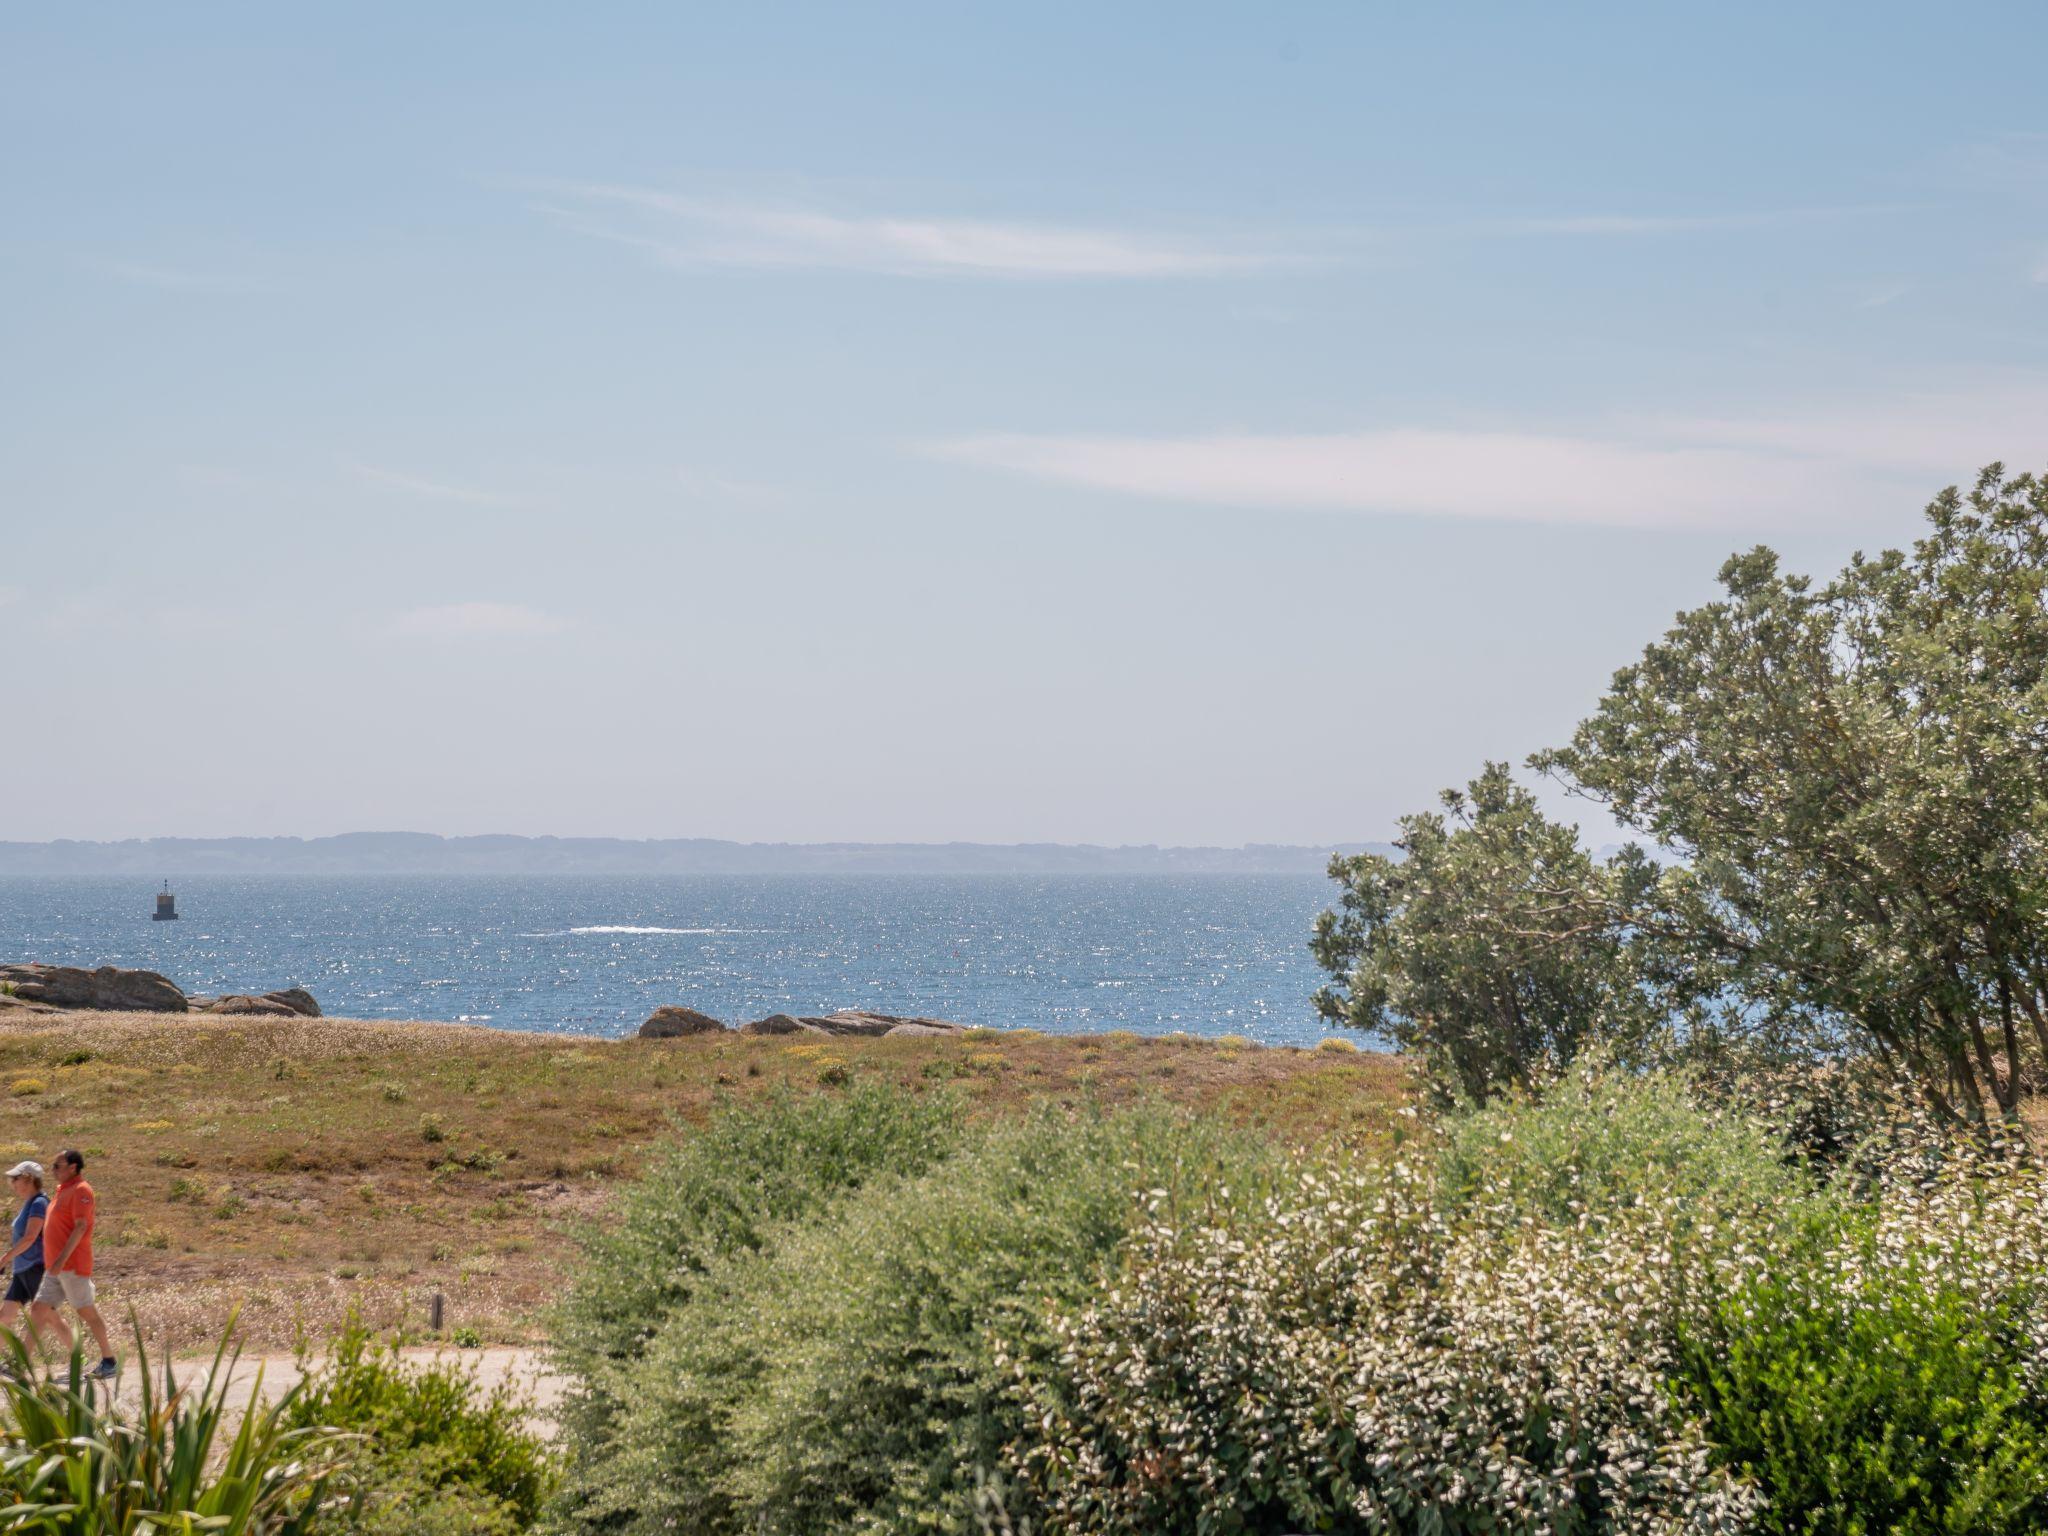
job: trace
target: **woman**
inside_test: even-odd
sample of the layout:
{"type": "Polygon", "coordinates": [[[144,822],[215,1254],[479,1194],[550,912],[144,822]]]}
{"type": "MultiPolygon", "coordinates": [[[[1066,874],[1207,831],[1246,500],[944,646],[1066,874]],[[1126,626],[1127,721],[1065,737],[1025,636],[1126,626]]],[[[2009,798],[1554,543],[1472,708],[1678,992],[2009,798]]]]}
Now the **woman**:
{"type": "Polygon", "coordinates": [[[13,1242],[0,1265],[9,1275],[10,1282],[0,1305],[0,1327],[12,1327],[18,1314],[35,1296],[44,1276],[43,1232],[49,1201],[43,1192],[44,1170],[40,1164],[32,1160],[17,1163],[6,1175],[17,1199],[21,1202],[12,1222],[13,1242]]]}

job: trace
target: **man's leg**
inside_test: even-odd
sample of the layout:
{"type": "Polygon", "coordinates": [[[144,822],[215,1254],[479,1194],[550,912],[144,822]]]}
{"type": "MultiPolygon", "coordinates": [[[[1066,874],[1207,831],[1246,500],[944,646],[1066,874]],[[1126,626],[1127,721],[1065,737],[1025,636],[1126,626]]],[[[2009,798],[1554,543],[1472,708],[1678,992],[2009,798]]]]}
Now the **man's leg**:
{"type": "Polygon", "coordinates": [[[39,1337],[47,1335],[56,1339],[60,1352],[68,1354],[72,1346],[72,1332],[54,1306],[48,1302],[38,1299],[30,1308],[30,1328],[39,1337]]]}
{"type": "Polygon", "coordinates": [[[80,1319],[90,1331],[99,1346],[101,1359],[112,1359],[114,1354],[108,1329],[96,1305],[86,1304],[75,1308],[80,1319]]]}

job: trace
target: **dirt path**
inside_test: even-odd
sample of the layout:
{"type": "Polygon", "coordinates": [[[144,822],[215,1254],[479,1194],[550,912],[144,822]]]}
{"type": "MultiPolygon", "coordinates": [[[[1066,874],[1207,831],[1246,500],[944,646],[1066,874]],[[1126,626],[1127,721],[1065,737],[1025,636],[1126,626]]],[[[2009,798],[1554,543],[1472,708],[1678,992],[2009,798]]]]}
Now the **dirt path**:
{"type": "MultiPolygon", "coordinates": [[[[554,1432],[553,1412],[567,1385],[564,1378],[547,1372],[541,1352],[533,1348],[495,1347],[471,1350],[418,1348],[404,1350],[401,1357],[410,1362],[446,1361],[474,1371],[479,1385],[487,1390],[507,1384],[527,1402],[529,1422],[547,1436],[554,1432]]],[[[269,1401],[298,1384],[302,1374],[293,1355],[280,1353],[244,1354],[235,1366],[227,1394],[231,1416],[238,1416],[255,1397],[260,1369],[262,1396],[269,1401]]],[[[131,1408],[139,1400],[139,1383],[124,1373],[117,1400],[131,1408]]],[[[180,1385],[203,1374],[209,1362],[189,1360],[176,1364],[180,1385]]]]}

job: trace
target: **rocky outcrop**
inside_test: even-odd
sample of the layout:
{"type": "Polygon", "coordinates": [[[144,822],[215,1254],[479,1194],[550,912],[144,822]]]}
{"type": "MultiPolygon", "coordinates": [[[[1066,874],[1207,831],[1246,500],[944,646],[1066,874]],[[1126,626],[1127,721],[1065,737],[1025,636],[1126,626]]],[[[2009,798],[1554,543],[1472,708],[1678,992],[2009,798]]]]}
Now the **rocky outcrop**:
{"type": "Polygon", "coordinates": [[[784,1014],[775,1014],[741,1025],[739,1032],[744,1035],[771,1036],[806,1034],[823,1034],[827,1032],[813,1023],[784,1014]]]}
{"type": "Polygon", "coordinates": [[[44,1010],[63,1009],[299,1017],[322,1017],[320,1006],[310,993],[296,986],[259,995],[231,994],[218,998],[190,997],[166,978],[155,972],[105,966],[94,970],[29,963],[0,965],[0,1008],[44,1010]]]}
{"type": "Polygon", "coordinates": [[[299,988],[291,988],[259,995],[231,994],[209,1001],[194,1000],[194,1009],[210,1014],[285,1017],[322,1017],[319,1006],[310,994],[299,988]]]}
{"type": "Polygon", "coordinates": [[[295,1015],[289,1007],[259,996],[239,994],[230,994],[211,1001],[197,1011],[212,1015],[291,1017],[295,1015]]]}
{"type": "Polygon", "coordinates": [[[765,1035],[812,1034],[877,1037],[897,1033],[924,1034],[947,1034],[960,1032],[966,1026],[938,1019],[895,1016],[858,1010],[840,1010],[828,1015],[796,1017],[778,1013],[742,1026],[741,1034],[765,1035]]]}
{"type": "Polygon", "coordinates": [[[841,1010],[832,1014],[807,1020],[822,1027],[829,1033],[843,1035],[882,1036],[901,1033],[934,1034],[952,1034],[962,1032],[967,1026],[950,1021],[933,1018],[897,1016],[856,1010],[841,1010]]]}
{"type": "Polygon", "coordinates": [[[727,1027],[719,1020],[696,1010],[681,1006],[672,1005],[659,1008],[639,1027],[638,1035],[642,1038],[662,1039],[725,1032],[727,1027]]]}
{"type": "Polygon", "coordinates": [[[31,963],[0,965],[0,989],[19,999],[60,1008],[105,1011],[188,1012],[187,994],[159,973],[105,966],[93,970],[31,963]]]}

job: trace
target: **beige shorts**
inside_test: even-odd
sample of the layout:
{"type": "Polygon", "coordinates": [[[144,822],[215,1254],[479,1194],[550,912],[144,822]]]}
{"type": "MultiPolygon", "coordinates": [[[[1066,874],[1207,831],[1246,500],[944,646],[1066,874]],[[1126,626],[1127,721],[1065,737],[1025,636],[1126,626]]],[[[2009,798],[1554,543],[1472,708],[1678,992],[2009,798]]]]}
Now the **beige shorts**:
{"type": "Polygon", "coordinates": [[[91,1277],[71,1272],[46,1272],[35,1299],[38,1303],[57,1308],[67,1304],[75,1308],[94,1305],[95,1293],[91,1277]]]}

